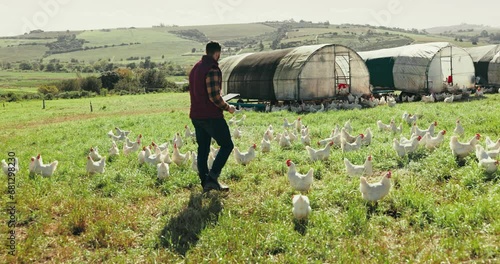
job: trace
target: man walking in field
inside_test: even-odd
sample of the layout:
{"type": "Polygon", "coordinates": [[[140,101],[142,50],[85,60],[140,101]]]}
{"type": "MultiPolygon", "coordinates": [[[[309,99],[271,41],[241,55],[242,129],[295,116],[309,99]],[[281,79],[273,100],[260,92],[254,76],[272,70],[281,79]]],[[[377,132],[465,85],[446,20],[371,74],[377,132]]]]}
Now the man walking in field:
{"type": "Polygon", "coordinates": [[[211,190],[228,191],[229,187],[219,183],[218,178],[234,146],[230,134],[229,128],[224,118],[223,111],[234,113],[235,109],[234,106],[227,104],[221,96],[222,73],[218,66],[218,62],[221,52],[221,47],[219,43],[215,42],[209,42],[206,46],[206,53],[192,69],[189,76],[189,87],[191,104],[190,109],[190,117],[194,126],[195,130],[198,147],[198,153],[197,160],[199,175],[204,193],[211,190]],[[207,162],[212,138],[216,141],[220,149],[209,172],[207,162]]]}

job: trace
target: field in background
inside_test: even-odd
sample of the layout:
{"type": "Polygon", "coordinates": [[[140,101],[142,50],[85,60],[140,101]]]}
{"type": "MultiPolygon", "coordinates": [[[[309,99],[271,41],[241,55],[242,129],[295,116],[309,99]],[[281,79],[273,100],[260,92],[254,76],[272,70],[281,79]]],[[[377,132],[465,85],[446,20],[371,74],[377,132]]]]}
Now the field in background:
{"type": "MultiPolygon", "coordinates": [[[[4,71],[0,70],[0,94],[11,92],[23,94],[26,93],[36,93],[39,86],[67,79],[72,79],[77,78],[77,73],[60,73],[38,72],[28,71],[24,72],[12,71],[4,71]]],[[[85,77],[92,74],[81,73],[80,76],[85,77]]]]}
{"type": "MultiPolygon", "coordinates": [[[[138,166],[136,154],[114,158],[107,163],[105,174],[90,176],[85,173],[86,155],[90,146],[98,146],[101,154],[106,155],[111,142],[105,134],[116,126],[132,131],[132,139],[142,132],[144,144],[169,141],[176,132],[183,132],[184,125],[191,125],[188,116],[189,98],[187,94],[156,94],[47,101],[47,109],[41,110],[41,101],[25,101],[6,104],[1,109],[0,157],[5,159],[8,151],[14,151],[21,161],[21,171],[17,176],[17,257],[11,258],[2,249],[1,262],[132,262],[136,263],[167,262],[285,262],[304,263],[313,261],[334,263],[461,262],[494,262],[499,260],[500,230],[500,197],[499,172],[490,176],[485,175],[472,157],[467,158],[464,166],[459,166],[451,155],[448,144],[456,119],[460,118],[466,130],[466,139],[478,133],[494,139],[500,138],[498,114],[495,110],[500,102],[500,94],[488,95],[486,99],[448,104],[405,103],[390,107],[301,115],[303,123],[310,128],[313,142],[328,136],[335,125],[351,120],[355,133],[362,133],[369,126],[375,131],[373,144],[356,152],[343,154],[336,148],[327,162],[310,162],[302,145],[296,142],[289,150],[281,150],[274,141],[270,154],[257,153],[257,159],[246,167],[237,165],[232,155],[220,178],[232,188],[228,194],[211,194],[202,197],[197,177],[188,164],[180,167],[172,164],[170,179],[157,181],[154,167],[138,166]],[[377,131],[375,121],[379,119],[387,123],[393,117],[398,123],[404,111],[422,115],[419,126],[426,127],[430,122],[438,121],[437,130],[446,129],[448,133],[442,146],[434,152],[421,150],[410,158],[398,158],[391,146],[394,135],[377,131]],[[374,157],[375,174],[379,176],[389,169],[393,171],[392,192],[373,208],[360,198],[359,180],[346,176],[342,160],[345,156],[355,163],[361,163],[369,153],[374,157]],[[293,221],[291,199],[293,192],[287,180],[285,161],[292,158],[302,173],[314,167],[315,179],[309,195],[313,212],[307,224],[303,225],[293,221]],[[41,152],[45,162],[57,159],[60,163],[55,175],[49,178],[29,177],[27,171],[29,158],[41,152]],[[90,112],[89,103],[93,105],[94,112],[90,112]]],[[[289,112],[265,113],[246,112],[247,120],[242,126],[243,138],[234,140],[236,146],[245,151],[253,143],[259,144],[262,134],[270,123],[277,132],[282,132],[283,118],[294,119],[299,116],[289,112]]],[[[181,152],[196,150],[196,145],[188,139],[181,152]]],[[[2,194],[6,193],[7,179],[3,176],[0,180],[2,194]]],[[[0,232],[7,233],[7,225],[0,225],[0,232]]],[[[7,195],[1,195],[0,202],[6,204],[7,195]]],[[[408,136],[410,127],[404,126],[404,135],[408,136]]],[[[7,212],[2,210],[0,217],[7,219],[7,212]]]]}

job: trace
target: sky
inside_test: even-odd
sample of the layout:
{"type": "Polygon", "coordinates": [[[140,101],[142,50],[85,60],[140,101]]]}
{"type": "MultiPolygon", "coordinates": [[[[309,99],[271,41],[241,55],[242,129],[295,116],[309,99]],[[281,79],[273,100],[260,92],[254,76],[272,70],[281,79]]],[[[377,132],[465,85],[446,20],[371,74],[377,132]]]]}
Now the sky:
{"type": "Polygon", "coordinates": [[[354,0],[347,1],[321,0],[296,1],[270,0],[180,0],[176,1],[164,0],[84,0],[0,0],[0,36],[18,35],[36,29],[47,31],[64,30],[81,30],[126,27],[150,27],[162,23],[166,25],[198,25],[244,23],[291,19],[318,22],[328,21],[332,24],[352,23],[394,27],[423,29],[438,26],[456,25],[461,23],[478,24],[500,27],[500,20],[496,18],[500,5],[500,1],[483,0],[469,1],[457,0],[453,1],[445,0],[354,0]]]}

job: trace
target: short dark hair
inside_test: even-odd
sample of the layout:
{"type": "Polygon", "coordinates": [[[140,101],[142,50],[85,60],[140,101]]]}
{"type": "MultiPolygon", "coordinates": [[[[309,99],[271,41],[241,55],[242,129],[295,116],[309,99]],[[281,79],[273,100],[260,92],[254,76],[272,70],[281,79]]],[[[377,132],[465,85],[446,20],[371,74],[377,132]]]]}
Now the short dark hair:
{"type": "Polygon", "coordinates": [[[218,42],[212,41],[210,41],[206,46],[206,54],[208,55],[212,55],[216,53],[221,51],[221,46],[218,42]]]}

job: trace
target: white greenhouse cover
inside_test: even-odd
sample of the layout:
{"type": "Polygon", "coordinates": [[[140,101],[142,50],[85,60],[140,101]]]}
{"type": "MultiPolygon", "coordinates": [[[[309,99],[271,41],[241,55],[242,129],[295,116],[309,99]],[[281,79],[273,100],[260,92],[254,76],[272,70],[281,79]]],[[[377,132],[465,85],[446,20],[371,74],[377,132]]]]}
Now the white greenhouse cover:
{"type": "Polygon", "coordinates": [[[358,54],[366,61],[375,59],[392,58],[394,62],[392,70],[394,80],[394,87],[383,87],[386,88],[394,88],[398,90],[415,93],[422,93],[429,89],[429,92],[442,92],[446,86],[446,78],[452,74],[453,84],[463,87],[473,87],[474,71],[474,67],[471,56],[463,49],[452,45],[446,42],[435,42],[433,43],[416,44],[393,48],[362,52],[358,54]]]}

